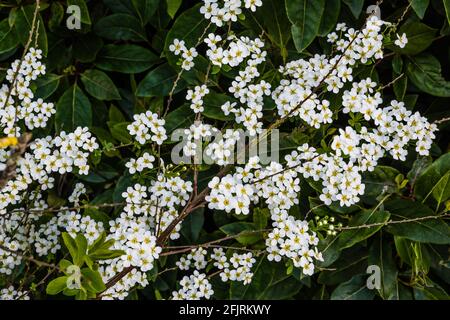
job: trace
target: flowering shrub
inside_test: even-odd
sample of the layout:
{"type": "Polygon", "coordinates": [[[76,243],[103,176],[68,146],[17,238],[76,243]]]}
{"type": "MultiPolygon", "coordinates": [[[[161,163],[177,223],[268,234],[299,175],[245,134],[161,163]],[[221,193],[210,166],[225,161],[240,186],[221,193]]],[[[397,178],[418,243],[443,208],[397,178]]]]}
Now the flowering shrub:
{"type": "Polygon", "coordinates": [[[446,221],[450,207],[450,160],[447,148],[450,86],[441,70],[441,60],[432,54],[448,42],[450,13],[449,1],[405,1],[366,3],[362,0],[216,0],[186,1],[164,0],[42,1],[18,3],[10,0],[0,10],[0,78],[4,83],[0,88],[0,299],[47,299],[55,295],[85,299],[284,299],[288,298],[345,299],[406,299],[447,298],[449,226],[446,221]],[[65,7],[75,6],[75,16],[67,17],[65,7]],[[265,144],[270,137],[271,157],[265,144]]]}

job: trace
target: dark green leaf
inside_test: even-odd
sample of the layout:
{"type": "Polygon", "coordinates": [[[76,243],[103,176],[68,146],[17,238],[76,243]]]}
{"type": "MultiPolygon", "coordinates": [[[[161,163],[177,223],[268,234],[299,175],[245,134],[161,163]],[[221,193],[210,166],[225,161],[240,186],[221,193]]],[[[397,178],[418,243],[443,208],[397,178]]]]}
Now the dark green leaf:
{"type": "Polygon", "coordinates": [[[352,278],[348,281],[341,284],[335,289],[331,295],[331,300],[371,300],[374,298],[375,294],[374,290],[369,290],[366,283],[367,275],[360,274],[362,275],[357,275],[352,278]]]}
{"type": "Polygon", "coordinates": [[[14,28],[9,27],[8,19],[5,19],[0,22],[0,54],[2,54],[12,50],[16,48],[19,43],[19,39],[14,28]]]}
{"type": "Polygon", "coordinates": [[[47,74],[36,79],[35,83],[36,85],[35,95],[40,98],[45,99],[54,93],[58,87],[62,76],[50,73],[47,74]]]}
{"type": "Polygon", "coordinates": [[[405,33],[408,39],[407,45],[403,48],[396,46],[392,47],[394,51],[400,53],[400,54],[413,55],[420,53],[429,47],[432,43],[438,30],[416,21],[409,21],[400,28],[398,34],[401,35],[405,33]]]}
{"type": "Polygon", "coordinates": [[[325,36],[331,32],[335,27],[337,23],[341,8],[341,0],[326,0],[325,3],[324,13],[323,13],[320,25],[318,34],[321,36],[325,36]]]}
{"type": "Polygon", "coordinates": [[[107,74],[101,71],[93,69],[90,69],[81,74],[81,79],[87,92],[94,97],[99,100],[117,100],[121,98],[119,93],[116,87],[113,82],[108,76],[107,74]]]}
{"type": "MultiPolygon", "coordinates": [[[[177,73],[167,64],[164,64],[149,72],[147,75],[139,84],[136,91],[136,95],[140,97],[144,97],[165,96],[169,95],[172,88],[177,77],[177,73]]],[[[183,79],[181,79],[178,84],[175,93],[176,93],[184,89],[186,85],[183,79]]]]}
{"type": "Polygon", "coordinates": [[[150,20],[156,11],[158,7],[160,0],[131,0],[132,3],[136,13],[139,17],[143,25],[147,24],[150,20]]]}
{"type": "Polygon", "coordinates": [[[80,88],[75,84],[66,91],[59,100],[56,106],[56,110],[55,123],[57,131],[73,131],[78,126],[90,126],[92,123],[92,113],[91,104],[80,88]]]}
{"type": "Polygon", "coordinates": [[[234,300],[239,299],[266,300],[268,299],[279,300],[291,298],[301,289],[301,284],[292,276],[286,274],[286,269],[283,263],[269,262],[266,257],[261,257],[252,270],[254,276],[251,283],[247,285],[243,285],[242,282],[232,281],[230,288],[230,293],[229,298],[234,300]]]}
{"type": "Polygon", "coordinates": [[[362,11],[364,4],[364,0],[343,0],[343,1],[349,8],[354,16],[354,17],[358,19],[362,11]]]}
{"type": "Polygon", "coordinates": [[[391,224],[386,228],[389,232],[397,236],[401,236],[418,242],[442,244],[450,244],[450,229],[446,223],[441,219],[434,218],[407,222],[400,222],[403,220],[407,220],[421,218],[431,216],[432,218],[435,214],[431,209],[419,203],[401,199],[397,199],[386,202],[386,207],[391,213],[392,220],[397,221],[395,224],[391,224]]]}
{"type": "Polygon", "coordinates": [[[427,9],[429,5],[430,0],[409,0],[413,9],[417,15],[420,19],[424,19],[423,18],[427,9]]]}
{"type": "Polygon", "coordinates": [[[318,34],[325,7],[325,0],[286,0],[286,4],[287,14],[289,19],[293,25],[292,28],[292,37],[297,51],[301,52],[308,47],[318,34]]]}
{"type": "Polygon", "coordinates": [[[100,36],[107,39],[114,40],[146,41],[147,41],[145,31],[138,19],[131,15],[125,14],[113,14],[100,19],[94,28],[95,32],[100,36]]]}
{"type": "Polygon", "coordinates": [[[103,47],[99,53],[95,62],[96,66],[101,69],[109,71],[113,71],[125,73],[139,73],[148,69],[158,61],[158,57],[149,50],[140,46],[128,44],[118,45],[111,44],[103,47]]]}
{"type": "Polygon", "coordinates": [[[166,0],[167,4],[167,12],[171,18],[175,18],[174,17],[178,10],[181,5],[182,1],[183,0],[166,0]]]}
{"type": "Polygon", "coordinates": [[[237,236],[236,239],[239,243],[246,245],[252,244],[257,242],[262,238],[260,232],[254,232],[257,230],[254,224],[246,222],[233,222],[235,223],[228,224],[220,227],[220,230],[228,236],[237,236]]]}
{"type": "MultiPolygon", "coordinates": [[[[29,38],[30,32],[32,25],[35,9],[35,5],[28,5],[26,6],[20,7],[17,11],[15,22],[15,28],[22,44],[22,46],[26,44],[29,38]]],[[[46,57],[48,50],[48,46],[47,35],[44,22],[40,14],[38,12],[37,19],[39,25],[37,30],[38,34],[37,43],[37,47],[42,50],[43,53],[46,57]]]]}
{"type": "Polygon", "coordinates": [[[388,220],[390,216],[389,212],[381,210],[365,209],[354,216],[349,223],[349,227],[355,227],[354,229],[346,230],[342,231],[339,236],[338,242],[341,249],[348,248],[368,238],[382,228],[384,222],[388,220]],[[364,227],[364,225],[371,225],[375,223],[375,226],[369,227],[364,227]]]}
{"type": "Polygon", "coordinates": [[[408,63],[407,74],[412,83],[421,90],[429,94],[440,97],[450,97],[450,82],[444,79],[441,72],[441,65],[438,59],[428,53],[410,58],[410,63],[408,63]]]}
{"type": "Polygon", "coordinates": [[[385,240],[380,234],[375,240],[370,248],[369,253],[369,265],[377,265],[380,269],[381,283],[381,287],[378,291],[382,299],[389,299],[389,297],[394,296],[397,288],[397,276],[398,272],[393,256],[392,245],[385,240]]]}

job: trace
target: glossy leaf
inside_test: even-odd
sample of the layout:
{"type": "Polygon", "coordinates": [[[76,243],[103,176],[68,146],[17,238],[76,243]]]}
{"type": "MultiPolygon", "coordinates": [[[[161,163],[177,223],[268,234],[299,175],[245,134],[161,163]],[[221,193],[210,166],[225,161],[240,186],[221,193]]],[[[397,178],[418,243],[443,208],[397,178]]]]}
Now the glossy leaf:
{"type": "Polygon", "coordinates": [[[81,81],[82,81],[87,92],[92,96],[99,100],[116,100],[121,98],[119,93],[116,87],[113,82],[106,73],[98,70],[93,69],[89,69],[84,72],[81,76],[81,81]]]}
{"type": "Polygon", "coordinates": [[[78,126],[90,126],[92,122],[92,113],[91,104],[89,100],[78,86],[75,83],[73,86],[66,90],[59,100],[56,106],[55,124],[57,131],[71,131],[78,126]]]}

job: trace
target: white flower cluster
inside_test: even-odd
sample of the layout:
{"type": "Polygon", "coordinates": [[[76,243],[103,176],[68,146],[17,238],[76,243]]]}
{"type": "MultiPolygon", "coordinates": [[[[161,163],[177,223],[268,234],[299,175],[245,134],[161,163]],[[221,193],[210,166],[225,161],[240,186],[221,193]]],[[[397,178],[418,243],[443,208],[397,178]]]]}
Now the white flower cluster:
{"type": "Polygon", "coordinates": [[[151,155],[147,152],[145,152],[142,156],[136,159],[130,159],[126,164],[126,166],[131,174],[133,174],[137,172],[141,172],[145,169],[152,169],[153,167],[153,162],[155,161],[155,157],[151,155]]]}
{"type": "Polygon", "coordinates": [[[201,270],[206,268],[208,262],[206,259],[207,251],[200,247],[199,248],[195,248],[190,251],[192,252],[187,255],[183,256],[176,262],[176,266],[181,270],[188,270],[192,267],[196,269],[197,270],[201,270]]]}
{"type": "Polygon", "coordinates": [[[366,121],[374,121],[377,129],[369,133],[367,129],[363,129],[360,137],[356,134],[349,134],[347,140],[353,140],[350,144],[341,139],[335,141],[334,146],[335,150],[348,148],[344,153],[355,159],[359,157],[359,149],[354,147],[358,145],[361,138],[374,145],[378,145],[389,152],[395,159],[405,161],[407,153],[407,147],[411,140],[417,140],[416,147],[416,151],[421,155],[428,156],[432,142],[435,137],[434,133],[437,129],[436,124],[430,124],[425,117],[421,116],[418,112],[413,113],[406,108],[403,102],[393,100],[388,107],[379,108],[383,101],[380,96],[379,92],[373,94],[373,88],[377,85],[368,79],[358,83],[354,83],[352,89],[344,92],[343,99],[344,113],[359,113],[363,114],[366,121]],[[343,147],[338,148],[335,143],[343,147]]]}
{"type": "Polygon", "coordinates": [[[165,127],[164,129],[165,120],[159,118],[157,114],[147,111],[147,112],[136,115],[133,116],[134,121],[126,127],[129,132],[141,145],[145,144],[150,140],[160,145],[167,139],[166,132],[165,127]]]}
{"type": "Polygon", "coordinates": [[[264,96],[270,96],[271,92],[271,85],[263,80],[258,83],[252,84],[253,80],[261,75],[257,68],[266,58],[267,52],[262,50],[264,43],[258,38],[252,40],[247,37],[237,37],[233,34],[226,39],[228,43],[224,43],[222,47],[217,45],[222,41],[221,36],[210,34],[205,41],[208,46],[207,55],[210,61],[215,65],[221,67],[225,65],[232,67],[238,66],[245,61],[246,62],[244,70],[239,71],[239,73],[233,81],[229,91],[243,105],[247,106],[247,108],[237,107],[237,102],[226,102],[221,108],[225,115],[234,114],[237,123],[242,123],[252,136],[261,131],[262,125],[259,121],[262,117],[262,112],[264,104],[264,96]]]}
{"type": "Polygon", "coordinates": [[[39,61],[42,57],[42,50],[31,48],[22,60],[17,60],[12,63],[11,68],[7,70],[6,80],[10,83],[10,86],[4,84],[0,89],[0,126],[3,127],[3,132],[9,136],[20,136],[20,127],[15,123],[19,120],[24,120],[25,126],[31,130],[35,128],[45,128],[49,119],[56,111],[53,103],[46,103],[41,99],[33,100],[34,94],[30,87],[31,82],[41,75],[45,74],[45,66],[39,61]]]}
{"type": "Polygon", "coordinates": [[[239,130],[227,129],[224,134],[216,135],[216,139],[208,145],[205,151],[206,156],[210,157],[213,162],[221,166],[230,164],[234,162],[234,153],[235,147],[237,143],[241,138],[241,134],[239,130]]]}
{"type": "Polygon", "coordinates": [[[214,293],[212,286],[208,279],[204,273],[199,273],[196,269],[193,274],[189,276],[184,276],[180,283],[181,288],[179,290],[172,293],[173,297],[171,298],[174,300],[199,300],[202,298],[209,299],[214,293]]]}
{"type": "Polygon", "coordinates": [[[199,121],[196,121],[191,125],[189,129],[185,129],[184,132],[185,136],[184,139],[186,143],[183,147],[183,154],[189,157],[195,156],[199,150],[197,146],[201,147],[202,141],[208,141],[214,134],[218,133],[218,129],[208,124],[205,124],[199,121]]]}
{"type": "Polygon", "coordinates": [[[23,157],[18,161],[16,171],[16,177],[8,181],[6,185],[0,192],[0,214],[5,213],[8,206],[18,204],[27,196],[26,191],[33,182],[37,182],[42,190],[52,189],[55,180],[50,174],[57,173],[63,174],[77,170],[79,174],[84,175],[88,174],[89,169],[88,160],[89,154],[99,147],[96,140],[86,128],[78,127],[74,132],[68,134],[62,131],[59,136],[55,137],[48,136],[44,138],[34,140],[30,145],[31,153],[25,153],[23,157]]]}
{"type": "Polygon", "coordinates": [[[314,260],[323,261],[322,255],[317,249],[318,239],[315,232],[309,230],[308,222],[297,220],[293,217],[288,215],[285,210],[280,210],[280,212],[272,215],[274,229],[270,232],[266,241],[266,246],[269,253],[268,258],[269,261],[281,261],[282,257],[286,257],[292,260],[295,267],[300,268],[305,275],[312,275],[314,272],[314,260]]]}
{"type": "Polygon", "coordinates": [[[87,190],[83,183],[76,183],[76,184],[73,191],[71,195],[69,196],[68,201],[77,205],[79,204],[79,198],[84,194],[86,194],[87,190]]]}
{"type": "MultiPolygon", "coordinates": [[[[103,261],[100,269],[104,280],[107,281],[125,268],[130,266],[135,267],[132,272],[106,291],[102,296],[105,299],[124,299],[128,294],[130,289],[137,284],[145,287],[148,283],[147,277],[145,273],[153,268],[154,262],[158,258],[162,248],[156,244],[156,235],[165,230],[179,214],[178,208],[186,204],[192,190],[192,183],[184,181],[179,177],[169,178],[160,173],[157,181],[153,181],[149,188],[138,184],[128,188],[122,195],[126,202],[123,211],[115,221],[110,221],[110,235],[106,238],[115,240],[114,249],[124,250],[126,254],[118,258],[103,261]]],[[[177,225],[170,235],[170,239],[176,239],[180,236],[179,231],[181,226],[177,225]]]]}
{"type": "Polygon", "coordinates": [[[181,68],[186,71],[188,71],[192,69],[195,65],[194,60],[198,55],[198,53],[195,47],[190,48],[188,49],[185,44],[185,40],[174,39],[174,42],[169,46],[169,50],[175,54],[177,56],[181,54],[181,68]]]}
{"type": "Polygon", "coordinates": [[[232,281],[243,282],[244,285],[250,284],[252,280],[253,276],[251,269],[256,261],[251,252],[241,254],[233,253],[232,257],[228,259],[222,248],[216,248],[211,256],[214,261],[214,265],[221,270],[224,270],[220,274],[221,279],[223,282],[232,281]]]}
{"type": "MultiPolygon", "coordinates": [[[[79,233],[83,234],[87,239],[89,244],[93,243],[104,230],[102,222],[97,222],[88,216],[83,216],[75,211],[69,211],[64,209],[45,223],[37,224],[42,216],[38,213],[28,212],[23,207],[9,213],[10,217],[0,216],[0,222],[3,227],[0,230],[0,241],[8,250],[0,249],[0,273],[11,274],[12,270],[23,262],[23,257],[22,253],[28,251],[32,248],[40,257],[50,254],[55,254],[61,249],[60,238],[61,232],[67,232],[74,237],[79,233]]],[[[30,200],[35,201],[33,208],[38,209],[43,209],[46,207],[39,196],[33,195],[30,200]]]]}
{"type": "Polygon", "coordinates": [[[203,102],[204,104],[203,100],[204,96],[208,94],[209,90],[206,85],[201,85],[203,86],[197,86],[192,90],[188,90],[186,98],[186,100],[191,101],[191,103],[190,107],[194,112],[195,113],[200,113],[204,111],[203,102]]]}
{"type": "Polygon", "coordinates": [[[110,232],[106,239],[115,239],[112,249],[123,250],[125,254],[115,259],[105,260],[101,261],[99,270],[105,283],[114,276],[125,268],[132,266],[134,269],[117,283],[102,294],[102,299],[124,299],[128,294],[131,288],[138,284],[142,286],[148,285],[146,272],[153,269],[154,261],[158,259],[161,248],[156,243],[156,239],[153,229],[153,220],[147,216],[130,216],[127,212],[123,212],[120,216],[113,221],[110,221],[110,232]]]}
{"type": "Polygon", "coordinates": [[[13,286],[8,286],[10,287],[1,289],[0,294],[0,300],[30,300],[30,298],[26,292],[16,290],[13,286]]]}
{"type": "Polygon", "coordinates": [[[381,33],[384,22],[372,15],[362,32],[351,28],[347,28],[345,24],[338,24],[337,31],[342,33],[342,38],[334,32],[328,35],[328,41],[334,44],[339,53],[330,59],[323,55],[316,55],[308,60],[302,59],[290,62],[285,66],[280,68],[280,72],[291,79],[283,79],[272,94],[280,116],[285,117],[298,116],[310,125],[319,129],[321,124],[331,123],[333,114],[329,108],[330,102],[324,99],[320,100],[318,94],[313,90],[324,82],[327,91],[337,93],[342,89],[345,83],[353,80],[353,71],[352,66],[358,62],[365,63],[371,58],[379,59],[383,57],[382,44],[383,37],[381,33]]]}
{"type": "Polygon", "coordinates": [[[245,8],[249,9],[254,12],[256,11],[257,7],[262,6],[262,0],[223,0],[223,7],[219,7],[219,0],[203,0],[204,4],[200,9],[200,13],[202,13],[206,19],[211,20],[216,26],[221,27],[226,23],[230,21],[235,22],[237,21],[238,17],[242,12],[242,6],[244,1],[245,8]]]}

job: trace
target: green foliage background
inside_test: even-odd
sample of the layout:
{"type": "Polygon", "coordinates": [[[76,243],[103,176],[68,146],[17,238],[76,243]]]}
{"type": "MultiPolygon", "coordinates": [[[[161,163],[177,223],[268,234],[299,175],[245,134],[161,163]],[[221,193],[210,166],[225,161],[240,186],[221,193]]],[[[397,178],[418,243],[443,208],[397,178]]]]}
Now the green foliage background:
{"type": "MultiPolygon", "coordinates": [[[[130,148],[131,138],[126,129],[134,114],[150,109],[154,111],[163,110],[179,69],[176,57],[168,51],[168,45],[176,38],[184,39],[188,47],[195,45],[208,23],[199,12],[199,1],[161,0],[63,0],[41,2],[38,45],[46,55],[47,75],[37,81],[34,89],[36,96],[57,103],[57,112],[47,129],[34,132],[35,137],[87,125],[101,142],[103,149],[91,159],[95,165],[88,177],[78,177],[90,187],[90,204],[121,202],[120,193],[133,182],[124,169],[124,164],[131,155],[130,148]],[[68,30],[65,23],[67,5],[79,5],[82,10],[82,30],[68,30]]],[[[344,225],[352,227],[324,240],[322,246],[325,261],[320,272],[311,277],[304,277],[292,267],[260,259],[256,265],[253,283],[247,287],[234,283],[229,286],[214,280],[215,298],[257,299],[447,299],[450,288],[449,250],[450,238],[449,226],[444,217],[449,208],[450,184],[449,122],[442,122],[430,157],[419,157],[412,149],[406,162],[387,160],[373,172],[365,175],[366,193],[359,205],[347,208],[321,206],[314,183],[303,182],[300,205],[290,213],[302,217],[310,210],[319,217],[333,216],[344,225]],[[366,288],[367,265],[379,265],[382,272],[380,290],[370,290],[366,288]],[[398,223],[405,219],[418,219],[412,222],[398,223]]],[[[386,58],[376,65],[363,66],[356,72],[358,78],[368,77],[385,84],[399,78],[392,86],[384,90],[384,98],[404,100],[410,110],[418,110],[431,121],[450,117],[450,45],[450,0],[391,0],[381,5],[383,19],[395,22],[411,4],[398,32],[407,34],[410,44],[404,49],[388,46],[386,58]]],[[[264,6],[233,25],[238,33],[253,36],[263,35],[268,47],[269,56],[262,73],[264,79],[274,85],[280,80],[275,67],[291,60],[331,51],[325,37],[341,20],[358,29],[363,24],[365,17],[364,9],[375,1],[349,0],[264,0],[264,6]]],[[[208,210],[199,210],[184,222],[180,244],[201,243],[244,231],[265,228],[267,224],[267,211],[262,208],[255,208],[254,215],[244,218],[208,210]]],[[[27,39],[35,1],[1,0],[0,9],[0,81],[5,77],[5,68],[19,56],[27,39]]],[[[183,89],[203,82],[208,64],[205,58],[200,57],[194,69],[184,73],[176,89],[173,103],[166,119],[168,132],[193,123],[194,115],[185,103],[183,89]]],[[[331,131],[325,125],[322,131],[306,129],[298,119],[282,126],[282,154],[305,142],[326,148],[331,131]]],[[[218,107],[224,102],[223,88],[227,87],[235,71],[214,69],[209,80],[213,93],[206,99],[204,116],[212,123],[229,120],[218,107]]],[[[177,277],[177,271],[170,271],[158,277],[144,290],[134,292],[129,298],[151,299],[169,296],[177,277]]],[[[48,202],[54,206],[64,205],[71,185],[70,177],[58,190],[48,195],[48,202]]],[[[118,214],[118,209],[86,209],[84,213],[104,222],[118,214]]],[[[233,245],[248,245],[260,249],[264,244],[259,236],[242,236],[233,245]]],[[[199,178],[203,187],[219,169],[205,166],[199,178]]],[[[274,105],[267,103],[264,120],[269,123],[275,119],[274,105]]],[[[164,269],[167,260],[161,259],[153,272],[164,269]]],[[[333,99],[334,111],[339,108],[339,99],[333,99]]],[[[168,155],[172,145],[165,145],[162,150],[168,155]]],[[[355,118],[350,120],[356,125],[364,120],[355,118]]],[[[45,293],[38,291],[34,294],[45,299],[45,293]]]]}

